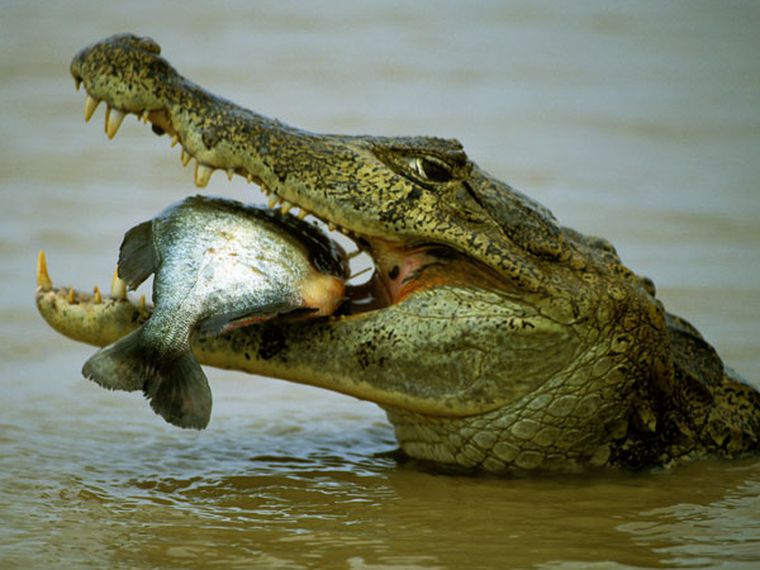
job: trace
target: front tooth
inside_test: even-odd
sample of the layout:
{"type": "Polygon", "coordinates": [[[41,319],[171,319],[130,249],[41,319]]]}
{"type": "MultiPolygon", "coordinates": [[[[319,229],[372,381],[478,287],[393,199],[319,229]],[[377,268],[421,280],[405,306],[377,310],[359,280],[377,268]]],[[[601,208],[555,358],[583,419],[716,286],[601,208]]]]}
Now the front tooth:
{"type": "Polygon", "coordinates": [[[181,161],[183,166],[187,166],[191,159],[192,158],[190,154],[186,151],[184,147],[183,147],[181,151],[181,161]]]}
{"type": "Polygon", "coordinates": [[[47,267],[45,254],[43,250],[39,251],[37,263],[37,272],[36,276],[37,286],[43,291],[50,291],[53,286],[51,278],[49,276],[47,267]]]}
{"type": "Polygon", "coordinates": [[[282,199],[275,195],[274,195],[269,199],[268,204],[268,208],[273,208],[278,204],[280,203],[282,199]]]}
{"type": "Polygon", "coordinates": [[[229,181],[232,181],[235,171],[231,168],[230,168],[226,170],[226,173],[229,181]]]}
{"type": "Polygon", "coordinates": [[[196,165],[194,177],[195,185],[202,188],[206,187],[214,170],[213,168],[207,165],[197,162],[196,165]]]}
{"type": "Polygon", "coordinates": [[[84,111],[84,117],[86,122],[89,122],[100,102],[100,101],[87,94],[85,102],[84,111]]]}
{"type": "Polygon", "coordinates": [[[93,292],[93,304],[101,304],[102,302],[102,296],[97,286],[95,286],[93,292]]]}
{"type": "Polygon", "coordinates": [[[299,220],[304,220],[304,219],[308,214],[307,210],[301,209],[297,217],[298,217],[299,220]]]}
{"type": "Polygon", "coordinates": [[[109,139],[113,139],[117,132],[126,114],[121,110],[108,107],[106,111],[105,126],[106,133],[109,139]]]}
{"type": "Polygon", "coordinates": [[[293,205],[290,203],[286,201],[284,201],[282,206],[281,207],[281,212],[283,215],[286,214],[292,209],[293,205]]]}
{"type": "Polygon", "coordinates": [[[125,281],[121,279],[118,275],[118,268],[114,270],[111,287],[111,297],[117,300],[127,300],[127,287],[125,281]]]}

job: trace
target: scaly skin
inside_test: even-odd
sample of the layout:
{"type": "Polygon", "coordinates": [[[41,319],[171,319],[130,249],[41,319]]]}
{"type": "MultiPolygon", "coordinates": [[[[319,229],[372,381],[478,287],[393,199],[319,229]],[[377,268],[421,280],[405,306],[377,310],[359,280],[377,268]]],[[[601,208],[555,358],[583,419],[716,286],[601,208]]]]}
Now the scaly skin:
{"type": "MultiPolygon", "coordinates": [[[[95,101],[105,100],[111,111],[105,130],[113,137],[124,112],[145,116],[158,134],[166,133],[183,146],[183,156],[197,159],[195,183],[203,187],[215,168],[256,181],[285,210],[296,207],[340,229],[373,257],[377,271],[367,288],[353,290],[340,316],[303,322],[271,321],[216,338],[199,338],[194,348],[200,362],[328,388],[375,402],[385,408],[403,450],[412,457],[449,465],[490,470],[568,470],[601,465],[644,468],[709,454],[735,456],[760,448],[760,395],[725,368],[715,352],[688,323],[667,313],[656,298],[653,284],[624,267],[610,243],[560,226],[548,210],[476,167],[457,141],[423,137],[391,138],[314,134],[289,127],[212,95],[179,75],[160,55],[160,47],[150,39],[121,34],[83,49],[72,62],[71,73],[89,94],[86,114],[91,114],[95,101]],[[362,304],[360,296],[369,292],[375,301],[362,304]]],[[[53,288],[44,271],[40,272],[37,307],[54,328],[73,338],[101,346],[115,341],[147,318],[150,308],[134,306],[119,288],[111,300],[53,288]]]]}

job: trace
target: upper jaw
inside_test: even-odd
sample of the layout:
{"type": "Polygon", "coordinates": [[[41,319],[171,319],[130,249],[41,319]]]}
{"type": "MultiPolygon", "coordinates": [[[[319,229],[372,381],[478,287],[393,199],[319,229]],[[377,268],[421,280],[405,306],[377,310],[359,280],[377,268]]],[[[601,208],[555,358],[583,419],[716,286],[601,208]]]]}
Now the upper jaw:
{"type": "Polygon", "coordinates": [[[302,219],[309,215],[324,223],[330,231],[337,231],[355,242],[358,250],[367,252],[373,259],[378,275],[369,282],[375,297],[385,297],[392,303],[397,291],[388,276],[404,268],[408,269],[406,276],[414,274],[415,265],[404,262],[405,258],[424,259],[415,256],[414,239],[407,238],[378,220],[378,212],[372,212],[372,201],[357,184],[364,184],[373,189],[378,185],[385,189],[384,204],[395,200],[402,204],[411,187],[399,184],[397,175],[383,167],[371,150],[372,143],[362,137],[318,135],[293,128],[217,97],[181,76],[160,54],[160,47],[152,40],[122,34],[107,39],[81,50],[72,61],[71,72],[77,88],[84,84],[86,95],[84,118],[89,121],[101,101],[106,101],[105,130],[110,139],[115,136],[128,113],[147,123],[158,134],[168,134],[172,147],[180,145],[183,166],[195,159],[194,180],[196,187],[205,187],[216,170],[223,170],[229,179],[236,175],[256,184],[268,198],[268,206],[302,219]],[[370,182],[356,182],[367,170],[371,170],[370,182]]]}

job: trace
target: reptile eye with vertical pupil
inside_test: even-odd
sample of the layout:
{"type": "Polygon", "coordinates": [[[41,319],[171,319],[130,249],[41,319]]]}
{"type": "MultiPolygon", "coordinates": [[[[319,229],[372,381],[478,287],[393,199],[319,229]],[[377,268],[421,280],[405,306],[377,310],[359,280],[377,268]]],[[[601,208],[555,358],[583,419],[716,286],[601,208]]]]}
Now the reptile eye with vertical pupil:
{"type": "Polygon", "coordinates": [[[437,182],[441,183],[450,181],[453,178],[450,167],[441,160],[431,157],[426,156],[424,157],[413,157],[409,159],[409,164],[415,174],[425,180],[432,182],[437,182]]]}

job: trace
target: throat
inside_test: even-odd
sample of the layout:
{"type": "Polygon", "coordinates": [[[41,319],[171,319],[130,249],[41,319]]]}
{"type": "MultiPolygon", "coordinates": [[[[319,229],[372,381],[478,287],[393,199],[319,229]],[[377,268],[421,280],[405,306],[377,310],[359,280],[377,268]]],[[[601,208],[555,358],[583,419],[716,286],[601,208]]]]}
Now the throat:
{"type": "Polygon", "coordinates": [[[348,302],[341,309],[341,314],[354,315],[385,308],[402,302],[412,294],[439,287],[451,286],[469,288],[480,288],[488,290],[503,290],[505,285],[500,278],[491,271],[470,259],[444,246],[432,245],[405,248],[399,244],[385,241],[373,240],[367,247],[375,263],[375,271],[371,279],[360,285],[348,286],[346,290],[348,302]]]}
{"type": "Polygon", "coordinates": [[[374,278],[376,282],[375,287],[376,293],[384,296],[385,305],[393,305],[402,301],[409,295],[415,291],[441,284],[441,276],[433,277],[432,273],[438,273],[432,269],[448,264],[448,260],[437,255],[430,246],[409,249],[405,249],[396,245],[386,242],[372,243],[372,256],[377,266],[377,270],[374,278]]]}

